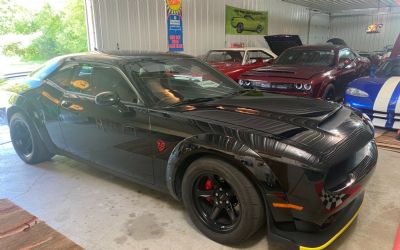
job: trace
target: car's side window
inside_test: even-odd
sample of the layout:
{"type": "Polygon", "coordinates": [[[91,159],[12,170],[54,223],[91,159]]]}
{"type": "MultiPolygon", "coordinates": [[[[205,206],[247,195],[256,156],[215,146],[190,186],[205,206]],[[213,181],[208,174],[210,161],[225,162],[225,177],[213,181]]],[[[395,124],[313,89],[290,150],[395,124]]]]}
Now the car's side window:
{"type": "Polygon", "coordinates": [[[71,81],[69,91],[86,94],[92,95],[94,96],[102,92],[109,91],[113,91],[117,93],[120,97],[122,101],[133,102],[137,102],[138,98],[134,91],[129,84],[121,74],[121,73],[112,67],[96,65],[84,64],[80,64],[77,68],[71,81]]]}
{"type": "Polygon", "coordinates": [[[262,59],[264,60],[273,58],[272,57],[272,56],[263,51],[259,51],[261,50],[257,51],[250,51],[248,52],[250,60],[251,59],[262,59]]]}
{"type": "Polygon", "coordinates": [[[263,51],[259,50],[255,51],[248,51],[247,54],[246,62],[247,64],[254,63],[260,60],[264,61],[263,62],[267,61],[267,60],[272,58],[272,56],[268,54],[263,51]]]}
{"type": "Polygon", "coordinates": [[[339,55],[339,64],[344,62],[345,58],[346,59],[354,60],[356,58],[355,54],[348,49],[342,49],[344,50],[340,50],[339,55]]]}
{"type": "Polygon", "coordinates": [[[56,84],[60,87],[64,89],[66,89],[69,87],[75,68],[76,64],[68,64],[62,67],[54,73],[47,78],[56,84]]]}
{"type": "Polygon", "coordinates": [[[354,60],[357,56],[353,51],[349,50],[350,56],[349,58],[352,60],[354,60]]]}

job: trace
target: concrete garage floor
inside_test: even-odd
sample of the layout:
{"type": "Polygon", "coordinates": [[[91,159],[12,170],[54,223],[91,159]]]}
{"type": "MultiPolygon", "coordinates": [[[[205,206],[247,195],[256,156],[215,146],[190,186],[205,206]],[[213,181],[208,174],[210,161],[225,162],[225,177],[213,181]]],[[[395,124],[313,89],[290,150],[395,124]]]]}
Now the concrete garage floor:
{"type": "MultiPolygon", "coordinates": [[[[33,166],[23,163],[15,153],[9,140],[7,128],[0,125],[0,198],[7,198],[36,216],[86,249],[231,249],[205,238],[191,223],[181,204],[168,196],[120,179],[65,157],[57,156],[51,161],[33,166]]],[[[368,186],[364,207],[355,223],[328,249],[392,249],[397,227],[400,221],[400,194],[398,187],[400,176],[400,154],[380,149],[377,169],[368,186]]],[[[265,236],[267,230],[264,228],[247,243],[237,247],[240,248],[277,250],[286,248],[278,243],[268,243],[265,236]]]]}

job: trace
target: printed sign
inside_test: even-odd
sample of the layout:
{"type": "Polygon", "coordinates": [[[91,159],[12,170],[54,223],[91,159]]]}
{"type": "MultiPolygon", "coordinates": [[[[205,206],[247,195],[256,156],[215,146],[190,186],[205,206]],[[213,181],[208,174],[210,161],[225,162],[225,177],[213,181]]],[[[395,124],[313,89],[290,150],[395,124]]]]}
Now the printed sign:
{"type": "Polygon", "coordinates": [[[234,7],[226,5],[226,34],[237,35],[268,35],[268,12],[264,11],[253,11],[234,7]]]}
{"type": "Polygon", "coordinates": [[[168,43],[169,51],[183,51],[183,38],[182,15],[182,0],[164,0],[166,1],[167,11],[167,19],[168,39],[168,43]]]}
{"type": "Polygon", "coordinates": [[[380,33],[380,30],[383,26],[383,24],[372,24],[368,26],[366,32],[367,33],[380,33]]]}

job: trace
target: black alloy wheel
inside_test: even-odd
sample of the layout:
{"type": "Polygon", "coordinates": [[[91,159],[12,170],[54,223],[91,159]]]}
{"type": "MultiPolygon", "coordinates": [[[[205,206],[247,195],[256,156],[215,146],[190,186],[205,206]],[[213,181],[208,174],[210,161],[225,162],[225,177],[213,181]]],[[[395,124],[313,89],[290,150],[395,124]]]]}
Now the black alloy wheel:
{"type": "Polygon", "coordinates": [[[13,144],[17,153],[27,158],[31,156],[33,152],[32,135],[25,122],[21,120],[16,120],[13,124],[13,126],[11,130],[11,137],[13,141],[13,144]]]}
{"type": "Polygon", "coordinates": [[[184,175],[181,188],[183,202],[191,219],[195,225],[201,232],[214,241],[224,244],[233,245],[244,241],[254,234],[264,223],[266,211],[262,200],[252,182],[238,169],[234,166],[223,160],[209,156],[200,158],[191,163],[184,175]]]}
{"type": "Polygon", "coordinates": [[[21,113],[16,113],[11,116],[9,127],[10,125],[10,134],[12,143],[16,152],[21,159],[27,163],[34,164],[49,160],[54,156],[47,148],[40,137],[36,129],[27,117],[21,113]]]}
{"type": "Polygon", "coordinates": [[[240,203],[234,190],[226,180],[215,173],[209,172],[199,176],[195,182],[193,188],[193,200],[198,214],[203,221],[208,227],[217,232],[227,232],[234,229],[240,219],[240,203]]]}

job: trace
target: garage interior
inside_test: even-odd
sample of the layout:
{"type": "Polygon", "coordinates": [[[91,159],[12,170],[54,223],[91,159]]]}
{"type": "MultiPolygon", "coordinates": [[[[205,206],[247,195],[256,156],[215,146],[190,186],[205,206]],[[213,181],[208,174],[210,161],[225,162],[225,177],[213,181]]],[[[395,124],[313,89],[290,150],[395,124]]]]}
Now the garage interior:
{"type": "MultiPolygon", "coordinates": [[[[211,241],[194,226],[181,203],[169,196],[109,174],[85,164],[63,156],[56,156],[50,161],[34,165],[25,164],[14,151],[7,124],[0,126],[0,198],[9,200],[37,217],[84,249],[271,249],[289,249],[286,245],[270,240],[266,236],[267,230],[266,225],[246,243],[231,247],[211,241]]],[[[183,53],[202,58],[210,49],[220,49],[240,44],[246,47],[268,47],[263,35],[225,35],[225,5],[256,11],[268,11],[268,34],[298,34],[304,44],[322,44],[331,38],[337,37],[343,39],[354,50],[366,52],[378,51],[387,45],[393,44],[400,32],[400,1],[388,0],[356,0],[352,1],[302,0],[182,0],[183,21],[183,53]],[[367,34],[365,28],[372,23],[382,23],[383,27],[379,34],[367,34]]],[[[163,0],[84,0],[90,51],[168,51],[167,37],[166,6],[163,0]]],[[[328,249],[400,249],[400,242],[396,248],[400,218],[400,194],[396,188],[400,179],[400,151],[390,147],[398,142],[393,138],[379,147],[379,155],[376,169],[367,187],[363,209],[355,221],[328,249]]],[[[391,131],[391,137],[395,137],[395,131],[391,131]]],[[[378,130],[381,135],[387,130],[378,130]]],[[[0,250],[2,242],[0,237],[0,250]]]]}

